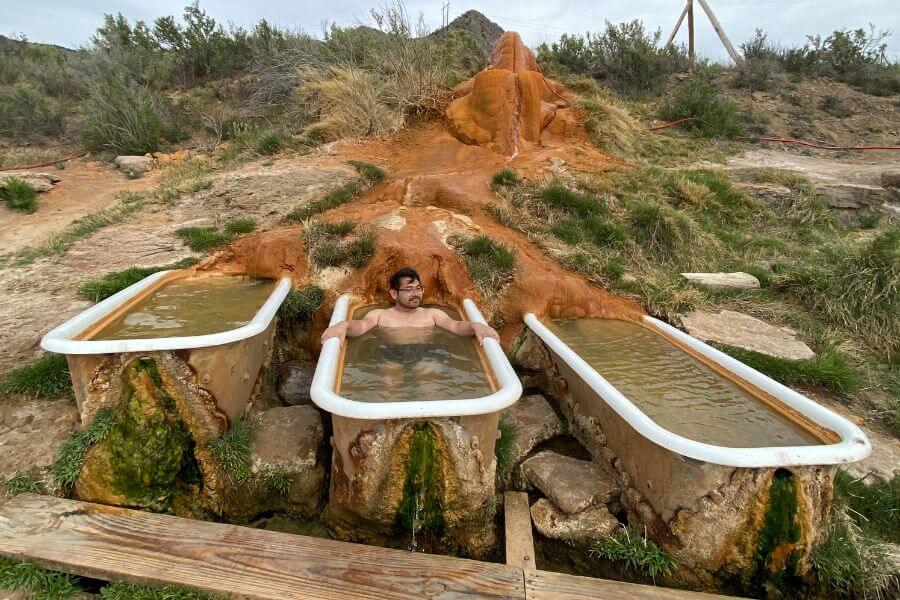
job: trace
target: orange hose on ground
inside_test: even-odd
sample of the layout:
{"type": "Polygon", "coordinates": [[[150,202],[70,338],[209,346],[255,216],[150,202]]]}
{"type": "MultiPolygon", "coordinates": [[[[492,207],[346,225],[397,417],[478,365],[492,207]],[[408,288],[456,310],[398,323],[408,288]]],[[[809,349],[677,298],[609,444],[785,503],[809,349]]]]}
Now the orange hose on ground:
{"type": "Polygon", "coordinates": [[[22,166],[4,168],[0,168],[0,172],[4,171],[25,170],[47,166],[65,162],[88,155],[90,153],[86,151],[82,153],[59,159],[46,162],[22,166]]]}

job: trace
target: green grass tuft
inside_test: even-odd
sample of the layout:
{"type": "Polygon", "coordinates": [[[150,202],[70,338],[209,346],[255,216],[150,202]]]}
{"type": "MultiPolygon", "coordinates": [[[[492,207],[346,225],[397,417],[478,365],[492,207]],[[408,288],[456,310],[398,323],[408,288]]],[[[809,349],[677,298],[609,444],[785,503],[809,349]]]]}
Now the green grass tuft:
{"type": "Polygon", "coordinates": [[[496,471],[496,476],[498,481],[503,483],[507,482],[514,464],[512,462],[512,454],[519,432],[516,425],[501,415],[498,426],[500,435],[495,443],[496,471]]]}
{"type": "Polygon", "coordinates": [[[287,138],[287,136],[281,131],[274,130],[272,131],[264,132],[258,139],[255,150],[259,155],[274,155],[282,148],[287,138]]]}
{"type": "Polygon", "coordinates": [[[174,586],[166,586],[158,589],[154,588],[139,586],[123,582],[113,582],[101,588],[99,592],[101,600],[217,600],[223,597],[217,595],[174,586]]]}
{"type": "Polygon", "coordinates": [[[818,353],[814,358],[806,360],[793,360],[776,357],[754,351],[719,343],[712,343],[713,346],[757,370],[784,384],[798,384],[812,386],[840,393],[849,393],[858,389],[861,381],[861,374],[851,366],[845,356],[834,350],[828,350],[818,353]]]}
{"type": "Polygon", "coordinates": [[[299,290],[291,290],[281,305],[279,314],[280,318],[286,320],[291,321],[306,320],[310,319],[321,306],[325,299],[326,295],[325,290],[318,286],[314,285],[309,285],[299,290]]]}
{"type": "Polygon", "coordinates": [[[245,484],[249,483],[252,477],[251,466],[251,454],[256,425],[254,421],[240,420],[233,424],[230,430],[222,435],[209,445],[210,450],[216,455],[225,470],[231,474],[238,483],[245,484]]]}
{"type": "Polygon", "coordinates": [[[3,486],[7,496],[14,496],[23,493],[34,493],[38,494],[44,492],[42,482],[35,480],[26,474],[17,471],[3,482],[3,486]]]}
{"type": "MultiPolygon", "coordinates": [[[[887,549],[879,542],[864,535],[848,516],[839,512],[833,516],[828,527],[828,535],[824,542],[815,548],[810,557],[817,579],[832,591],[837,591],[843,597],[878,598],[896,597],[890,594],[891,588],[896,592],[897,584],[887,556],[887,549]]],[[[822,597],[830,597],[831,593],[827,591],[822,597]]]]}
{"type": "Polygon", "coordinates": [[[109,433],[115,425],[115,417],[110,409],[102,409],[96,412],[91,422],[87,427],[74,431],[59,449],[56,459],[51,469],[52,475],[57,484],[65,490],[70,489],[77,479],[82,467],[88,450],[95,444],[103,440],[109,433]]]}
{"type": "Polygon", "coordinates": [[[896,476],[889,482],[881,482],[867,483],[850,475],[846,471],[838,470],[834,479],[835,502],[848,507],[852,516],[864,532],[895,544],[900,544],[900,477],[896,476]]]}
{"type": "Polygon", "coordinates": [[[28,592],[27,597],[31,600],[66,600],[84,591],[77,584],[73,576],[43,569],[34,564],[26,562],[17,562],[0,556],[0,590],[23,590],[28,592]]]}
{"type": "Polygon", "coordinates": [[[264,480],[266,489],[283,496],[287,495],[290,491],[293,484],[293,476],[280,467],[277,467],[266,472],[264,480]]]}
{"type": "Polygon", "coordinates": [[[98,302],[107,298],[152,274],[164,270],[181,269],[189,267],[199,262],[196,258],[187,258],[169,265],[149,267],[130,267],[123,270],[109,273],[105,275],[100,279],[86,282],[79,287],[78,292],[79,296],[89,301],[98,302]]]}
{"type": "Polygon", "coordinates": [[[520,180],[518,175],[513,169],[503,169],[495,174],[492,178],[491,183],[492,188],[497,189],[516,185],[520,180]]]}
{"type": "Polygon", "coordinates": [[[220,246],[228,241],[229,237],[212,227],[187,227],[176,230],[175,234],[182,239],[189,248],[194,251],[203,251],[220,246]]]}
{"type": "Polygon", "coordinates": [[[496,294],[504,282],[509,278],[517,263],[515,252],[501,243],[483,235],[473,237],[466,240],[458,237],[451,238],[451,242],[461,253],[472,280],[487,294],[496,294]]]}
{"type": "Polygon", "coordinates": [[[240,218],[227,222],[224,229],[227,236],[232,237],[241,234],[245,234],[253,232],[256,227],[256,222],[250,218],[240,218]]]}
{"type": "Polygon", "coordinates": [[[348,163],[371,185],[383,182],[387,177],[387,172],[379,166],[373,164],[355,160],[349,160],[348,163]]]}
{"type": "Polygon", "coordinates": [[[629,527],[623,527],[618,531],[600,540],[593,540],[589,551],[592,555],[607,558],[611,560],[624,562],[637,572],[650,577],[654,580],[659,575],[667,575],[673,572],[679,563],[675,558],[665,553],[651,540],[629,527]]]}
{"type": "Polygon", "coordinates": [[[9,208],[22,211],[31,214],[37,210],[36,191],[33,187],[24,180],[14,177],[7,176],[3,187],[0,187],[0,199],[4,200],[9,208]]]}
{"type": "Polygon", "coordinates": [[[14,393],[27,395],[36,398],[52,398],[72,395],[72,384],[66,357],[59,354],[46,354],[29,365],[8,372],[0,382],[0,393],[14,393]]]}
{"type": "Polygon", "coordinates": [[[346,244],[347,261],[352,268],[360,268],[366,265],[374,253],[376,248],[376,237],[374,232],[370,230],[366,230],[359,233],[356,238],[346,244]]]}

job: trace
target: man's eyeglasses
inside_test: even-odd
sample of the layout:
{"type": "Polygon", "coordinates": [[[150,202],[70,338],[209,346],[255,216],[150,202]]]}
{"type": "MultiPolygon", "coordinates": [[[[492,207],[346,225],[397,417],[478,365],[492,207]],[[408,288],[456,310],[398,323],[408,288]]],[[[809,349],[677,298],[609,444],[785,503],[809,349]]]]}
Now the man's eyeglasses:
{"type": "Polygon", "coordinates": [[[402,288],[397,289],[398,292],[403,292],[408,294],[416,292],[421,293],[424,291],[424,287],[420,285],[419,286],[402,288]]]}

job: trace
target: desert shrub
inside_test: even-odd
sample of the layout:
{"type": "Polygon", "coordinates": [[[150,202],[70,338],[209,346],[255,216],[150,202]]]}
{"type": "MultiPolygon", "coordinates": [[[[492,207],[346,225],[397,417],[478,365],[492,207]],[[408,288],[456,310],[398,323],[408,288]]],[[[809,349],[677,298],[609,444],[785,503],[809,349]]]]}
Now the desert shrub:
{"type": "Polygon", "coordinates": [[[481,235],[465,239],[459,236],[451,237],[450,242],[462,255],[472,280],[487,294],[495,295],[511,275],[517,263],[515,251],[511,250],[501,243],[497,242],[486,236],[481,235]]]}
{"type": "Polygon", "coordinates": [[[19,140],[26,140],[39,136],[56,136],[63,134],[63,115],[62,111],[50,104],[45,95],[30,83],[20,83],[11,90],[0,90],[0,135],[19,140]]]}
{"type": "Polygon", "coordinates": [[[519,181],[519,177],[515,171],[511,169],[503,169],[492,176],[491,184],[492,188],[497,189],[516,185],[519,181]]]}
{"type": "Polygon", "coordinates": [[[834,94],[826,94],[823,98],[819,106],[820,109],[838,118],[845,118],[853,115],[854,113],[852,109],[845,104],[843,102],[840,97],[834,94]]]}
{"type": "Polygon", "coordinates": [[[754,38],[740,45],[744,62],[736,67],[736,76],[733,81],[734,86],[753,90],[767,90],[772,87],[774,75],[781,71],[778,50],[771,45],[762,29],[756,29],[754,38]]]}
{"type": "Polygon", "coordinates": [[[308,320],[321,306],[325,299],[325,290],[318,286],[313,285],[309,285],[299,290],[291,290],[280,307],[279,316],[283,319],[289,321],[308,320]]]}
{"type": "Polygon", "coordinates": [[[37,210],[36,191],[32,186],[25,181],[15,177],[6,177],[2,187],[0,187],[0,197],[6,204],[9,208],[22,211],[31,214],[37,210]]]}
{"type": "Polygon", "coordinates": [[[538,47],[537,56],[540,63],[554,69],[573,74],[587,74],[622,94],[639,97],[655,94],[663,89],[667,77],[672,73],[687,70],[691,64],[683,46],[669,45],[660,47],[661,32],[657,30],[651,34],[645,30],[644,24],[639,19],[630,22],[615,24],[607,22],[604,30],[595,34],[588,33],[585,37],[564,34],[559,41],[549,44],[543,43],[538,47]]]}
{"type": "Polygon", "coordinates": [[[159,100],[148,90],[140,86],[130,86],[116,79],[109,79],[94,86],[85,105],[85,116],[82,128],[82,134],[85,145],[91,149],[107,151],[127,155],[140,155],[158,150],[160,141],[166,130],[164,126],[162,110],[159,100]]]}
{"type": "Polygon", "coordinates": [[[63,396],[70,396],[72,392],[72,386],[66,356],[58,354],[46,354],[40,358],[26,366],[15,369],[6,374],[0,381],[0,393],[8,394],[13,393],[22,394],[37,398],[51,398],[63,396]]]}
{"type": "Polygon", "coordinates": [[[357,229],[352,222],[344,221],[333,223],[325,223],[314,221],[307,224],[307,245],[312,262],[319,267],[335,267],[348,266],[354,268],[359,268],[365,265],[376,250],[376,235],[370,228],[357,229]]]}
{"type": "Polygon", "coordinates": [[[834,350],[819,352],[814,358],[805,360],[790,360],[758,352],[724,344],[715,343],[714,346],[753,368],[785,384],[797,384],[818,387],[831,391],[842,393],[849,393],[858,389],[861,381],[861,373],[850,365],[847,357],[834,350]]]}
{"type": "Polygon", "coordinates": [[[664,118],[672,121],[687,118],[694,119],[685,125],[694,133],[706,137],[735,137],[743,132],[737,109],[737,105],[726,97],[714,79],[713,69],[697,69],[692,75],[665,98],[660,108],[660,114],[664,118]]]}
{"type": "Polygon", "coordinates": [[[264,155],[272,155],[277,153],[282,147],[288,138],[282,131],[272,130],[263,133],[257,142],[255,150],[257,154],[264,155]]]}
{"type": "Polygon", "coordinates": [[[659,575],[667,575],[673,572],[679,563],[675,558],[665,553],[651,540],[645,535],[643,536],[630,527],[622,527],[619,531],[600,540],[591,541],[590,551],[592,555],[599,556],[616,561],[622,561],[636,572],[648,576],[654,580],[659,575]]]}

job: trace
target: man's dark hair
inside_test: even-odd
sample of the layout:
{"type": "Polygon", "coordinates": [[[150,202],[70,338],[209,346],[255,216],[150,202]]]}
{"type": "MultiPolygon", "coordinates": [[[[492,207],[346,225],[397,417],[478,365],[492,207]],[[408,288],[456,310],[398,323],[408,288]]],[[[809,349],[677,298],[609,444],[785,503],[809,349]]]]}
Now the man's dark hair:
{"type": "Polygon", "coordinates": [[[421,283],[421,279],[418,273],[414,269],[406,267],[408,268],[403,268],[397,271],[391,276],[389,281],[391,289],[398,290],[403,282],[403,279],[409,279],[410,283],[415,281],[421,283]]]}

